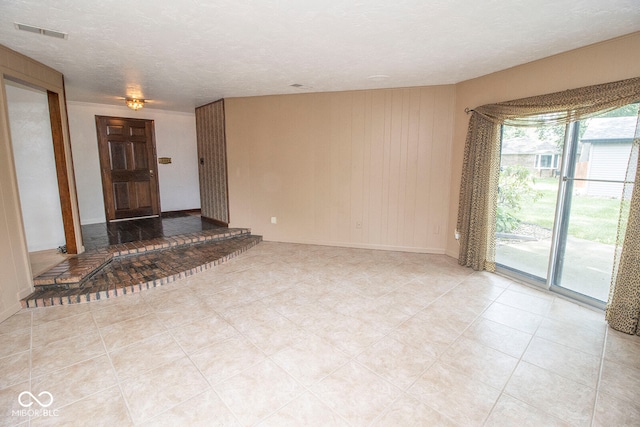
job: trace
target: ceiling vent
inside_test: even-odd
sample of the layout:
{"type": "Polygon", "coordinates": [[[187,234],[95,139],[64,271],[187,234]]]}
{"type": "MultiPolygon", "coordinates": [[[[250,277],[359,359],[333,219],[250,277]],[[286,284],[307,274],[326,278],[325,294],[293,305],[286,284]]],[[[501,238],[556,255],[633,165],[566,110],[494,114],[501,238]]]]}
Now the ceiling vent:
{"type": "Polygon", "coordinates": [[[46,29],[24,24],[18,23],[14,23],[16,28],[16,29],[29,32],[48,36],[61,39],[68,39],[68,35],[69,34],[53,30],[46,29]]]}
{"type": "Polygon", "coordinates": [[[367,77],[369,80],[377,82],[385,81],[390,78],[390,76],[382,74],[377,74],[379,75],[372,75],[367,77]]]}

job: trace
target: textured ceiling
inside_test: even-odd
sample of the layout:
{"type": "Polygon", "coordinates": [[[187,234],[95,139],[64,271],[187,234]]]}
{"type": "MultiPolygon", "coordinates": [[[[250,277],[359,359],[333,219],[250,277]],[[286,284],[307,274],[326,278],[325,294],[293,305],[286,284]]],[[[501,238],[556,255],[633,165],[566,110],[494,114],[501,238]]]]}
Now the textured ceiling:
{"type": "Polygon", "coordinates": [[[443,84],[455,83],[544,57],[640,30],[640,5],[638,0],[307,0],[0,0],[0,43],[63,72],[65,76],[68,100],[118,104],[124,96],[137,96],[152,100],[148,107],[192,112],[194,107],[224,97],[443,84]],[[69,33],[66,40],[15,30],[16,22],[69,33]]]}

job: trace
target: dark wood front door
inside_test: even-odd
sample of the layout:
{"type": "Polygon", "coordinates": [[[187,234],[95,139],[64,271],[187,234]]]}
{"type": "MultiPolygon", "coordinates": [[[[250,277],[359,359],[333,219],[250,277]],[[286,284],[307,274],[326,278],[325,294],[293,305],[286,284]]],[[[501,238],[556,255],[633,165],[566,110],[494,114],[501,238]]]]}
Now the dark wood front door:
{"type": "Polygon", "coordinates": [[[160,207],[156,163],[156,152],[153,120],[132,119],[101,116],[96,116],[99,152],[105,207],[107,221],[148,216],[160,215],[160,207]]]}

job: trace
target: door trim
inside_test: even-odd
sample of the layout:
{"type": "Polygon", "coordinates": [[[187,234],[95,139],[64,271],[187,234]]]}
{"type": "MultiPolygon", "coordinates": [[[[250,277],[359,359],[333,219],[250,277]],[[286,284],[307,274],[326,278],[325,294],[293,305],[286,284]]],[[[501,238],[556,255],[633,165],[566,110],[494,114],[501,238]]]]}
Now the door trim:
{"type": "MultiPolygon", "coordinates": [[[[51,127],[52,138],[60,201],[67,253],[72,254],[78,254],[78,249],[76,242],[76,232],[73,217],[73,213],[72,198],[69,189],[69,177],[67,174],[67,160],[64,147],[64,140],[59,98],[58,93],[47,90],[48,103],[51,127]]],[[[80,228],[77,233],[82,233],[80,228]]]]}

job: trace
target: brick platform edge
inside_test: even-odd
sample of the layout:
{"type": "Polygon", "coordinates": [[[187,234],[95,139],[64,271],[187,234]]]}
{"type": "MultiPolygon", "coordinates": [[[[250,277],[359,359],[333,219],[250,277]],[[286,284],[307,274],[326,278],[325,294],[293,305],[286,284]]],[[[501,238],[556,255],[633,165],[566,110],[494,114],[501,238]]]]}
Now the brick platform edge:
{"type": "Polygon", "coordinates": [[[107,248],[90,251],[80,254],[66,260],[44,273],[35,278],[33,282],[35,287],[62,285],[68,287],[75,287],[88,277],[115,258],[130,255],[178,247],[196,243],[224,240],[236,236],[251,234],[251,229],[216,229],[193,233],[160,238],[113,245],[107,248]]]}
{"type": "Polygon", "coordinates": [[[91,292],[76,295],[33,298],[39,291],[35,292],[21,301],[22,308],[35,308],[82,303],[103,300],[129,294],[137,293],[149,289],[165,285],[173,282],[178,279],[185,278],[212,268],[217,265],[221,264],[237,256],[260,243],[262,240],[262,236],[252,236],[253,238],[243,247],[220,258],[211,261],[202,265],[162,278],[123,287],[107,291],[91,292]]]}

